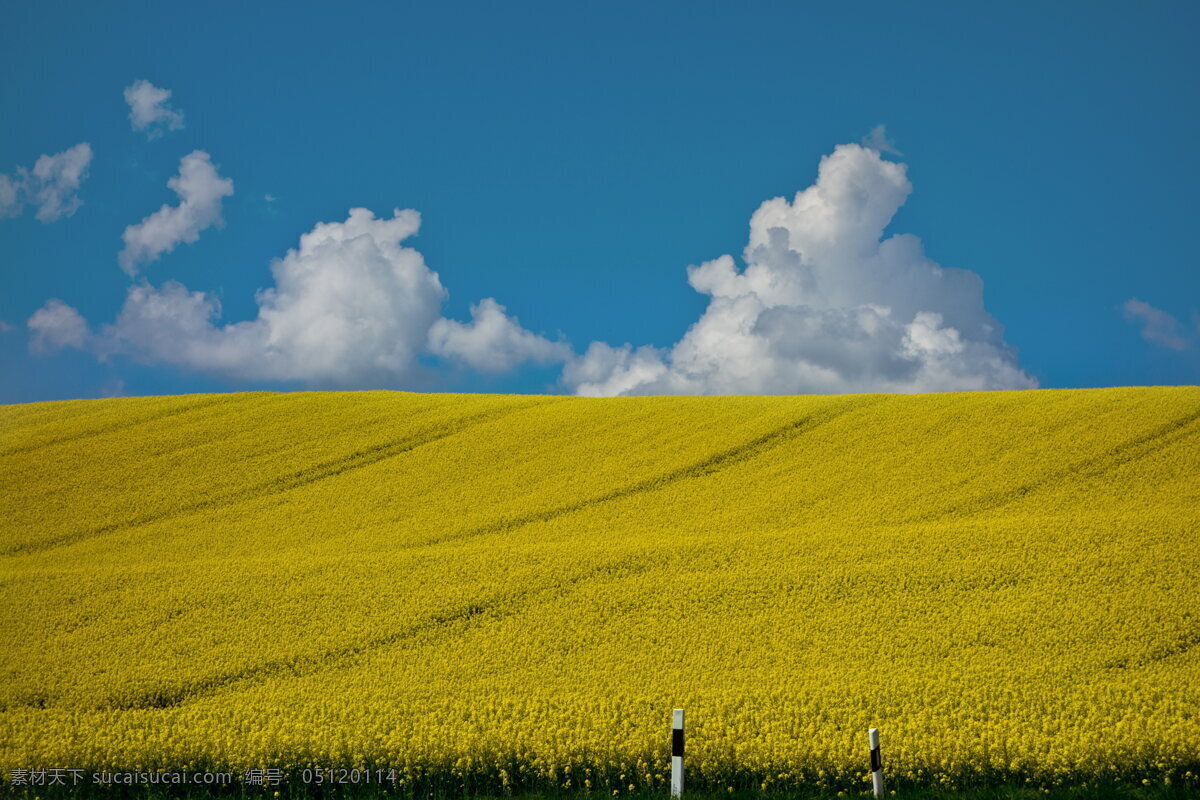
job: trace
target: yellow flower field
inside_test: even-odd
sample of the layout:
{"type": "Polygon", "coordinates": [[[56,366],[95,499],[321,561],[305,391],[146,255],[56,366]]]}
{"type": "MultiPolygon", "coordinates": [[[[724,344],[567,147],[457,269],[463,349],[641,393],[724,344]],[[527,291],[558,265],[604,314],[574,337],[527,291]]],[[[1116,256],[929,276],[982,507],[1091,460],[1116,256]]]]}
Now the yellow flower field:
{"type": "Polygon", "coordinates": [[[1200,768],[1200,389],[1186,387],[882,396],[597,399],[369,392],[217,395],[77,401],[0,407],[0,554],[5,643],[0,652],[0,768],[394,766],[407,785],[532,786],[626,790],[665,783],[671,708],[687,708],[689,782],[773,787],[802,783],[864,788],[867,727],[879,727],[888,776],[924,783],[1027,779],[1040,784],[1110,778],[1189,781],[1200,768]]]}

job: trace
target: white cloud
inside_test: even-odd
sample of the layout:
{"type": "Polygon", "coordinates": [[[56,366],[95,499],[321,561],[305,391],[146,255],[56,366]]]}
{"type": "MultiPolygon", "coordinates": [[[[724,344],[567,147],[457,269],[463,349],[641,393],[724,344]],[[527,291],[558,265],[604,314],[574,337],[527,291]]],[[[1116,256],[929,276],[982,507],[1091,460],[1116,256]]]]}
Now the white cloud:
{"type": "Polygon", "coordinates": [[[120,378],[114,378],[105,382],[101,387],[100,392],[100,396],[106,398],[116,398],[129,396],[127,394],[125,381],[120,378]]]}
{"type": "Polygon", "coordinates": [[[184,128],[182,113],[166,104],[172,92],[158,87],[146,80],[139,80],[124,89],[124,98],[130,109],[129,117],[134,130],[146,132],[148,139],[156,139],[165,132],[184,128]]]}
{"type": "Polygon", "coordinates": [[[3,320],[0,320],[0,334],[5,334],[10,333],[16,330],[15,326],[3,320]]]}
{"type": "Polygon", "coordinates": [[[222,199],[234,193],[233,180],[220,177],[207,152],[197,150],[183,157],[180,163],[179,174],[168,181],[168,186],[180,199],[179,205],[173,206],[166,204],[137,224],[128,226],[122,236],[125,245],[118,257],[121,268],[130,275],[134,275],[139,265],[156,259],[164,253],[170,252],[180,243],[193,243],[198,240],[200,232],[213,225],[222,225],[221,210],[222,199]]]}
{"type": "Polygon", "coordinates": [[[21,198],[22,184],[5,174],[0,174],[0,218],[17,217],[22,211],[23,205],[21,198]]]}
{"type": "Polygon", "coordinates": [[[87,323],[77,310],[58,299],[50,299],[30,317],[27,323],[32,335],[30,343],[31,350],[36,353],[44,353],[63,348],[85,349],[89,344],[90,332],[87,323]]]}
{"type": "Polygon", "coordinates": [[[19,216],[27,204],[37,206],[35,216],[41,222],[48,223],[73,214],[83,204],[77,193],[86,179],[93,154],[90,145],[84,141],[58,154],[40,156],[31,171],[21,167],[17,168],[15,177],[0,174],[0,218],[19,216]]]}
{"type": "Polygon", "coordinates": [[[483,368],[494,369],[488,358],[499,359],[507,370],[522,361],[565,357],[569,349],[523,330],[490,298],[475,307],[474,321],[467,325],[439,318],[446,293],[436,273],[429,269],[420,253],[399,243],[419,231],[420,215],[412,210],[396,210],[391,218],[377,219],[370,210],[358,208],[344,222],[322,223],[301,237],[299,246],[271,264],[275,285],[257,293],[258,313],[256,319],[219,325],[221,309],[217,298],[172,281],[157,288],[142,282],[129,288],[121,313],[94,338],[93,349],[102,359],[121,354],[147,364],[165,364],[237,379],[288,381],[337,386],[398,385],[414,379],[422,369],[419,357],[430,352],[431,328],[442,332],[439,346],[446,354],[483,368]]]}
{"type": "Polygon", "coordinates": [[[415,211],[396,211],[392,219],[377,219],[367,209],[353,209],[345,223],[322,223],[301,237],[299,246],[271,264],[275,285],[258,293],[258,314],[255,320],[219,325],[220,305],[215,298],[171,281],[159,289],[144,284],[131,287],[119,317],[101,333],[104,353],[125,353],[147,363],[168,363],[191,369],[241,378],[345,384],[385,377],[404,378],[413,373],[430,327],[437,318],[445,291],[418,251],[400,246],[400,241],[418,232],[419,216],[415,211]]]}
{"type": "Polygon", "coordinates": [[[43,155],[36,162],[30,178],[25,185],[32,203],[39,207],[35,217],[42,222],[50,222],[65,216],[72,216],[82,203],[76,194],[86,176],[93,155],[89,143],[82,143],[54,156],[43,155]]]}
{"type": "Polygon", "coordinates": [[[1156,308],[1145,302],[1132,297],[1120,307],[1126,320],[1137,323],[1141,326],[1141,336],[1147,341],[1173,350],[1182,351],[1191,344],[1185,333],[1184,326],[1170,313],[1156,308]]]}
{"type": "Polygon", "coordinates": [[[885,125],[881,124],[875,126],[861,141],[864,146],[879,152],[899,156],[904,155],[896,147],[887,135],[885,125]]]}
{"type": "Polygon", "coordinates": [[[442,357],[459,360],[481,372],[506,372],[527,361],[545,364],[566,361],[573,353],[565,342],[553,342],[522,328],[516,318],[507,316],[504,307],[491,298],[486,298],[471,308],[472,321],[467,324],[444,318],[435,321],[429,332],[430,351],[442,357]]]}
{"type": "Polygon", "coordinates": [[[613,396],[632,393],[639,387],[653,385],[665,379],[671,380],[663,352],[651,346],[644,346],[634,349],[628,344],[615,348],[603,342],[592,342],[582,357],[570,360],[564,367],[563,380],[568,386],[576,387],[579,394],[591,396],[613,396]]]}
{"type": "Polygon", "coordinates": [[[742,271],[728,254],[687,270],[691,287],[711,297],[707,309],[676,344],[667,349],[618,347],[596,342],[564,368],[563,383],[580,394],[771,394],[891,391],[905,392],[1036,387],[1037,382],[1023,371],[1003,339],[1001,325],[983,308],[981,279],[971,271],[943,268],[926,257],[919,239],[908,234],[883,238],[883,231],[911,191],[904,165],[881,160],[878,150],[851,144],[839,146],[821,161],[817,182],[792,199],[776,198],[763,203],[752,216],[742,271]]]}
{"type": "MultiPolygon", "coordinates": [[[[711,298],[705,311],[676,344],[663,348],[593,343],[578,357],[567,346],[526,330],[492,297],[473,305],[469,323],[440,317],[446,291],[419,252],[400,243],[418,232],[420,215],[409,209],[378,220],[369,209],[352,209],[345,222],[319,223],[271,267],[275,285],[257,293],[258,315],[246,321],[222,323],[220,302],[213,296],[170,281],[158,288],[143,282],[131,287],[115,321],[90,337],[86,323],[68,306],[45,310],[38,335],[46,346],[85,346],[102,358],[123,355],[148,364],[166,364],[236,379],[290,381],[339,386],[403,385],[421,374],[424,355],[456,360],[480,371],[504,371],[526,362],[565,362],[561,383],[580,394],[773,394],[1033,388],[1038,383],[1021,369],[996,320],[983,307],[981,278],[972,272],[941,267],[926,257],[919,239],[908,234],[884,237],[884,230],[911,191],[904,165],[883,160],[877,150],[849,143],[822,159],[816,183],[789,201],[779,197],[763,203],[752,216],[741,268],[729,254],[687,269],[690,286],[711,298]]],[[[181,197],[180,207],[165,207],[125,233],[130,265],[173,246],[219,217],[220,198],[232,192],[232,183],[219,177],[204,152],[188,155],[171,185],[181,197]]]]}

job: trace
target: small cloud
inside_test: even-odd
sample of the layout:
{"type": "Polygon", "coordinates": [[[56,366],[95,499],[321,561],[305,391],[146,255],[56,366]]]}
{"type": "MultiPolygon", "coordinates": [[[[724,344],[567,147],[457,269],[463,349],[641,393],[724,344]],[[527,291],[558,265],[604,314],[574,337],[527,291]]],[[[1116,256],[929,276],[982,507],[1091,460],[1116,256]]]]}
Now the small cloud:
{"type": "Polygon", "coordinates": [[[44,224],[72,215],[83,204],[77,193],[88,175],[88,171],[93,155],[90,145],[85,141],[57,154],[40,156],[31,170],[18,166],[14,176],[0,175],[0,218],[20,216],[26,205],[37,206],[35,217],[44,224]]]}
{"type": "Polygon", "coordinates": [[[438,319],[432,326],[429,333],[430,350],[441,357],[460,360],[480,372],[508,372],[524,362],[547,364],[567,361],[573,355],[570,347],[563,342],[550,341],[521,327],[517,318],[506,315],[504,307],[490,297],[471,307],[472,322],[466,324],[446,318],[438,319]]]}
{"type": "Polygon", "coordinates": [[[168,185],[181,200],[178,206],[165,205],[137,224],[128,226],[122,236],[125,245],[118,257],[119,266],[132,277],[141,263],[154,261],[164,253],[171,252],[179,243],[193,243],[198,240],[200,232],[211,226],[222,224],[221,211],[222,199],[235,193],[233,181],[219,175],[208,153],[197,150],[184,157],[180,163],[179,174],[168,181],[168,185]]]}
{"type": "Polygon", "coordinates": [[[15,327],[7,322],[0,319],[0,334],[6,334],[15,331],[15,327]]]}
{"type": "Polygon", "coordinates": [[[268,193],[264,195],[264,201],[268,203],[275,203],[279,199],[272,194],[268,193]]]}
{"type": "Polygon", "coordinates": [[[28,319],[27,325],[32,334],[30,348],[33,353],[42,354],[65,348],[85,349],[88,345],[91,335],[87,322],[76,309],[56,298],[48,301],[28,319]]]}
{"type": "Polygon", "coordinates": [[[1171,314],[1136,298],[1131,298],[1119,307],[1126,320],[1140,325],[1142,338],[1149,342],[1177,351],[1186,350],[1190,344],[1183,325],[1171,314]]]}
{"type": "Polygon", "coordinates": [[[24,205],[21,196],[23,185],[20,180],[16,180],[5,174],[0,174],[0,218],[6,218],[18,216],[22,211],[24,205]]]}
{"type": "Polygon", "coordinates": [[[864,146],[880,153],[886,153],[897,156],[902,156],[903,154],[888,137],[886,133],[886,125],[880,124],[874,127],[861,141],[864,146]]]}
{"type": "Polygon", "coordinates": [[[41,156],[36,162],[32,172],[31,180],[26,183],[32,203],[39,207],[35,217],[42,222],[50,222],[65,216],[72,216],[83,202],[76,195],[87,173],[93,153],[88,143],[82,143],[54,156],[41,156]]]}
{"type": "Polygon", "coordinates": [[[117,398],[127,396],[126,385],[123,379],[119,378],[115,378],[105,382],[101,387],[100,392],[101,396],[105,398],[117,398]]]}
{"type": "Polygon", "coordinates": [[[153,140],[167,132],[184,128],[183,114],[167,104],[171,91],[155,86],[147,80],[139,80],[124,89],[124,98],[130,109],[129,117],[134,130],[146,132],[148,139],[153,140]]]}

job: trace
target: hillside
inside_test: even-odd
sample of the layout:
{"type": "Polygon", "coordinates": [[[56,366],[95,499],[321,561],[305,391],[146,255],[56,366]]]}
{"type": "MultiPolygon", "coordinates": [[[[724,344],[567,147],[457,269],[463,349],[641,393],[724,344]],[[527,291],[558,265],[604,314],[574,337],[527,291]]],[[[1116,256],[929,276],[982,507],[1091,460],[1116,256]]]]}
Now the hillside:
{"type": "Polygon", "coordinates": [[[802,781],[861,788],[868,726],[881,728],[888,772],[914,781],[1154,779],[1200,769],[1194,744],[1200,697],[1200,389],[1188,387],[889,396],[586,399],[375,392],[210,395],[43,403],[0,408],[0,538],[6,642],[0,653],[0,766],[397,766],[407,780],[619,789],[663,783],[671,708],[688,709],[689,772],[697,781],[787,785],[802,781]]]}

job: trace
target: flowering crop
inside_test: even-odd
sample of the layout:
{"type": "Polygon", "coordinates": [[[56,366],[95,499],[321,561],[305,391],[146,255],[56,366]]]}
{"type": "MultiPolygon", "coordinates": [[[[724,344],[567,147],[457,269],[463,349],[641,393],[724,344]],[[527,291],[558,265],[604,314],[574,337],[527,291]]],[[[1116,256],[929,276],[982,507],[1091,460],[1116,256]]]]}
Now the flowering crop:
{"type": "Polygon", "coordinates": [[[864,787],[867,727],[882,729],[885,770],[898,780],[946,785],[977,781],[1187,780],[1200,766],[1195,739],[1200,687],[1200,389],[1187,387],[892,396],[595,399],[376,392],[211,395],[44,403],[0,408],[0,581],[7,642],[0,650],[0,768],[394,767],[408,786],[558,787],[622,792],[665,782],[671,708],[688,709],[688,780],[716,785],[864,787]]]}

